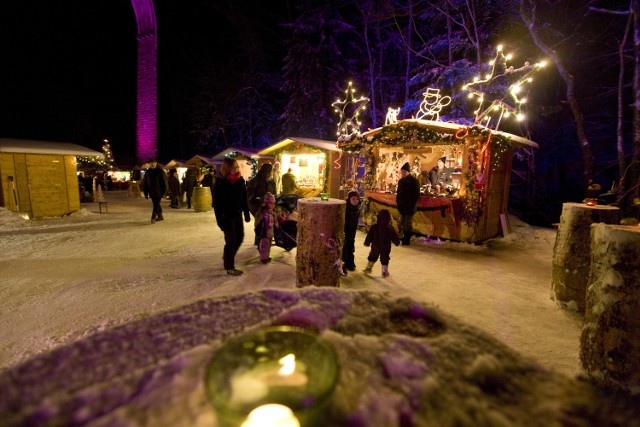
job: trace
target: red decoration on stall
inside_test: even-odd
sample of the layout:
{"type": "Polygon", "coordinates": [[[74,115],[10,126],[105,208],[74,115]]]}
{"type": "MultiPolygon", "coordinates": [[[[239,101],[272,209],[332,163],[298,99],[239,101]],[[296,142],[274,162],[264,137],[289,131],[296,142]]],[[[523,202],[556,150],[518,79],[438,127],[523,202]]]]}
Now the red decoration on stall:
{"type": "Polygon", "coordinates": [[[459,129],[458,129],[455,134],[455,137],[458,139],[463,139],[467,136],[469,132],[468,127],[464,127],[459,129]]]}

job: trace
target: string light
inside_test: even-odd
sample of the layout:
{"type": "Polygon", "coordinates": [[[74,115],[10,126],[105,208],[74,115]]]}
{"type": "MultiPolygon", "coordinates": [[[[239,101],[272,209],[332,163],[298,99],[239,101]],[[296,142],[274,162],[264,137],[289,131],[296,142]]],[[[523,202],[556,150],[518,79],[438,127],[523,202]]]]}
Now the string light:
{"type": "Polygon", "coordinates": [[[462,88],[469,92],[469,98],[478,97],[479,107],[474,111],[476,124],[481,124],[491,111],[500,111],[495,130],[497,130],[502,117],[509,117],[513,115],[519,122],[525,119],[521,109],[527,98],[519,98],[518,94],[523,91],[523,85],[533,81],[531,76],[545,66],[547,62],[543,61],[531,65],[527,61],[522,67],[515,69],[506,62],[513,58],[513,54],[505,54],[502,45],[497,45],[495,58],[489,63],[492,68],[491,73],[486,75],[485,79],[481,80],[477,77],[473,77],[473,82],[465,84],[462,88]],[[513,77],[520,75],[504,92],[504,80],[510,81],[513,77]],[[490,94],[494,96],[487,108],[483,106],[484,100],[490,94]],[[496,90],[502,87],[502,91],[496,90]]]}
{"type": "Polygon", "coordinates": [[[390,107],[389,106],[385,121],[385,125],[396,124],[397,122],[397,116],[400,112],[400,108],[394,109],[390,107]]]}
{"type": "Polygon", "coordinates": [[[366,109],[366,104],[371,100],[363,96],[358,98],[355,93],[356,92],[352,82],[350,81],[345,91],[345,96],[344,100],[339,99],[332,103],[334,110],[339,116],[339,122],[337,128],[338,141],[343,140],[348,140],[360,134],[360,126],[359,115],[361,111],[366,109]]]}
{"type": "Polygon", "coordinates": [[[440,120],[439,115],[443,107],[448,106],[452,100],[450,96],[441,96],[438,88],[428,88],[423,94],[424,100],[421,102],[419,111],[416,115],[416,119],[422,119],[425,117],[429,116],[431,120],[437,121],[440,120]]]}

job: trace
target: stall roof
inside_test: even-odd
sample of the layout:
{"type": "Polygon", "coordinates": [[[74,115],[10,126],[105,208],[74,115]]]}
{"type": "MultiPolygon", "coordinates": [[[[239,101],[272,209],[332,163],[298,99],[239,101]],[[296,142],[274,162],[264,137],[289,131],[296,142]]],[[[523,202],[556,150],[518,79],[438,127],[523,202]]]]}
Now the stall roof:
{"type": "Polygon", "coordinates": [[[78,145],[70,143],[19,139],[0,138],[0,152],[13,153],[36,154],[67,155],[83,156],[100,157],[104,158],[104,154],[100,152],[78,145]]]}
{"type": "Polygon", "coordinates": [[[290,144],[298,142],[306,145],[310,145],[324,150],[331,151],[341,151],[337,146],[335,141],[329,141],[325,140],[313,139],[301,137],[288,137],[262,150],[258,154],[270,154],[290,144]]]}
{"type": "Polygon", "coordinates": [[[206,165],[217,165],[221,164],[221,160],[214,160],[213,158],[201,155],[196,155],[191,158],[185,162],[185,163],[189,165],[192,164],[197,165],[201,164],[206,165]]]}
{"type": "Polygon", "coordinates": [[[244,148],[230,147],[220,152],[211,158],[213,160],[223,160],[229,153],[237,152],[243,155],[252,159],[272,158],[272,156],[266,156],[262,155],[260,149],[248,148],[244,148]]]}
{"type": "MultiPolygon", "coordinates": [[[[448,122],[414,119],[408,119],[402,120],[394,124],[387,125],[384,127],[394,127],[401,126],[405,123],[413,123],[421,125],[439,132],[454,133],[466,125],[462,125],[448,122]]],[[[492,133],[511,139],[509,140],[516,145],[527,146],[534,148],[539,148],[538,144],[526,138],[501,131],[492,131],[492,133]]],[[[378,128],[372,129],[362,134],[363,137],[374,136],[382,130],[382,126],[378,128]]]]}
{"type": "Polygon", "coordinates": [[[185,167],[185,168],[189,166],[182,160],[173,159],[167,163],[164,167],[165,168],[185,167]]]}

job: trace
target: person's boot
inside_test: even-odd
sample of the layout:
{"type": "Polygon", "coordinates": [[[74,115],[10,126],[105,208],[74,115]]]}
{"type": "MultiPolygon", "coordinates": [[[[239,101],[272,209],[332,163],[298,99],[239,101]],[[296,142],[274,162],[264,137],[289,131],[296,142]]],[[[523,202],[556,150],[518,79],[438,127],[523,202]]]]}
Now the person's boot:
{"type": "Polygon", "coordinates": [[[388,277],[389,275],[388,269],[388,265],[382,265],[382,277],[388,277]]]}
{"type": "Polygon", "coordinates": [[[152,224],[156,222],[157,215],[156,212],[154,212],[152,213],[151,222],[152,224]]]}
{"type": "Polygon", "coordinates": [[[401,239],[402,245],[406,245],[406,246],[410,245],[411,235],[411,233],[405,233],[401,239]]]}
{"type": "Polygon", "coordinates": [[[160,212],[157,217],[156,221],[162,221],[164,220],[162,212],[160,212]]]}
{"type": "Polygon", "coordinates": [[[372,272],[372,268],[374,264],[375,263],[370,261],[367,263],[367,267],[363,270],[365,273],[370,273],[372,272]]]}

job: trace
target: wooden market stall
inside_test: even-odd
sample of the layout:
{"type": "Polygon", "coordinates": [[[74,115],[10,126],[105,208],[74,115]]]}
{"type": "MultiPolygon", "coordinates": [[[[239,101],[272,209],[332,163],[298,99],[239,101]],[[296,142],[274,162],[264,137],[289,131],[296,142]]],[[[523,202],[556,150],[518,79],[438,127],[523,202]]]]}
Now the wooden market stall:
{"type": "Polygon", "coordinates": [[[366,167],[364,188],[368,206],[365,222],[374,217],[381,208],[389,209],[396,220],[400,217],[396,207],[395,191],[401,166],[407,162],[412,166],[412,172],[423,185],[414,220],[414,231],[427,236],[476,243],[501,235],[507,225],[507,209],[513,152],[515,147],[522,146],[537,148],[537,144],[525,138],[476,126],[471,127],[438,121],[407,119],[366,132],[362,136],[339,145],[344,151],[366,156],[366,167]],[[446,186],[429,186],[427,175],[442,157],[446,157],[446,167],[450,170],[452,182],[446,186]]]}
{"type": "Polygon", "coordinates": [[[254,176],[260,166],[264,162],[269,162],[273,160],[273,156],[267,155],[263,155],[259,149],[230,147],[220,152],[211,158],[212,161],[221,163],[224,158],[229,157],[236,159],[240,167],[241,175],[247,181],[253,176],[254,176]]]}
{"type": "Polygon", "coordinates": [[[335,166],[341,163],[341,153],[335,142],[301,137],[288,137],[260,151],[260,155],[273,155],[280,166],[280,170],[282,174],[286,173],[290,167],[295,176],[299,187],[297,194],[302,197],[316,197],[323,193],[328,193],[330,198],[340,198],[340,185],[341,181],[340,168],[335,166]]]}
{"type": "Polygon", "coordinates": [[[76,156],[104,157],[103,153],[70,143],[0,138],[0,206],[12,211],[27,213],[30,218],[38,218],[65,215],[80,209],[80,198],[76,156]]]}

